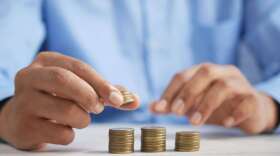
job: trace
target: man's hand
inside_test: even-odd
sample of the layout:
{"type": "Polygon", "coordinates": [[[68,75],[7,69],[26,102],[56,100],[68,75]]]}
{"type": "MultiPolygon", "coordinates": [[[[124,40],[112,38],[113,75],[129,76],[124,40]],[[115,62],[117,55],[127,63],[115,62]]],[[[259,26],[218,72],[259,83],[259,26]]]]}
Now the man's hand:
{"type": "Polygon", "coordinates": [[[117,88],[105,80],[94,70],[88,65],[80,61],[73,58],[56,53],[50,52],[45,52],[39,54],[32,64],[17,73],[15,81],[15,96],[5,105],[0,114],[0,137],[19,149],[38,149],[45,145],[45,143],[60,144],[65,145],[71,143],[74,138],[73,128],[86,128],[90,123],[90,112],[97,114],[102,112],[104,108],[104,103],[109,104],[114,107],[121,109],[136,109],[139,105],[139,100],[135,96],[135,102],[129,105],[122,106],[123,100],[122,96],[117,88]]]}
{"type": "Polygon", "coordinates": [[[195,125],[210,124],[215,124],[227,127],[238,127],[247,133],[254,134],[270,130],[276,125],[277,116],[276,105],[270,97],[254,89],[238,69],[231,65],[202,64],[176,74],[165,91],[160,100],[152,103],[151,110],[156,113],[174,113],[178,115],[187,115],[191,123],[195,125]]]}

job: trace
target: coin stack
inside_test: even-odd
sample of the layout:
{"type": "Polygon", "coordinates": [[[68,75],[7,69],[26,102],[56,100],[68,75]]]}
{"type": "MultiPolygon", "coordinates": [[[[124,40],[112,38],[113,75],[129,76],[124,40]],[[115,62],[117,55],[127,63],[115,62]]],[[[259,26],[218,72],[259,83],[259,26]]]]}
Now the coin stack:
{"type": "Polygon", "coordinates": [[[200,134],[199,132],[191,131],[183,131],[181,132],[177,132],[176,135],[175,147],[175,151],[184,152],[192,152],[199,151],[200,145],[200,134]]]}
{"type": "Polygon", "coordinates": [[[145,127],[141,128],[141,151],[144,152],[162,152],[166,150],[166,129],[163,127],[145,127]]]}
{"type": "Polygon", "coordinates": [[[134,152],[134,129],[130,128],[115,128],[109,130],[109,153],[118,154],[123,154],[130,153],[134,152]]]}
{"type": "Polygon", "coordinates": [[[133,93],[130,92],[126,90],[120,90],[120,91],[123,96],[124,101],[123,104],[127,104],[133,102],[134,102],[134,98],[133,93]]]}

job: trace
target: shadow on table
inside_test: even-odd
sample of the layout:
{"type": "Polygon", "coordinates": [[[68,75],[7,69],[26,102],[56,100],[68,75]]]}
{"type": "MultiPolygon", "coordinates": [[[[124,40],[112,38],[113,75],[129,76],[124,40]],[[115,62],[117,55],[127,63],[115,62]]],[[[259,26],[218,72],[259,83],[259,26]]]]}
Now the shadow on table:
{"type": "MultiPolygon", "coordinates": [[[[279,136],[279,130],[278,132],[274,134],[270,133],[265,134],[249,135],[237,130],[226,130],[220,131],[219,130],[215,131],[201,132],[201,138],[205,140],[217,140],[234,139],[240,139],[240,138],[244,139],[248,139],[254,137],[272,136],[279,136]]],[[[168,134],[167,137],[167,139],[171,140],[175,139],[175,138],[174,134],[168,134]]]]}
{"type": "Polygon", "coordinates": [[[254,135],[250,135],[243,133],[236,133],[232,132],[228,131],[230,132],[206,132],[201,134],[201,136],[203,139],[210,140],[217,140],[234,139],[241,139],[239,138],[245,139],[249,139],[253,137],[270,136],[274,135],[277,136],[277,134],[262,134],[254,135]]]}

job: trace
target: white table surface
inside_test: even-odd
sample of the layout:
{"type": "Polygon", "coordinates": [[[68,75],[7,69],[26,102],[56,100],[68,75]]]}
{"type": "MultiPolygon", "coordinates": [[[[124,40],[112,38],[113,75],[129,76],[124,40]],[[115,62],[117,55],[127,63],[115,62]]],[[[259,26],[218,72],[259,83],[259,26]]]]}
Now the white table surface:
{"type": "Polygon", "coordinates": [[[139,152],[140,142],[139,143],[140,135],[140,127],[144,125],[108,124],[96,124],[82,130],[76,130],[76,137],[73,143],[67,146],[52,145],[48,145],[47,148],[42,151],[32,152],[26,152],[17,150],[5,144],[0,144],[0,155],[7,156],[38,156],[36,155],[49,156],[97,156],[110,155],[108,152],[108,128],[127,127],[131,127],[135,128],[136,138],[135,146],[136,152],[127,155],[169,155],[202,156],[220,156],[227,155],[234,156],[232,155],[247,156],[280,156],[280,134],[269,135],[247,136],[237,130],[228,130],[216,127],[207,127],[195,128],[186,126],[166,125],[159,125],[167,127],[167,152],[155,153],[145,153],[139,152]],[[194,130],[194,129],[199,130],[202,135],[200,152],[193,152],[189,153],[183,152],[174,152],[175,132],[182,130],[194,130]]]}

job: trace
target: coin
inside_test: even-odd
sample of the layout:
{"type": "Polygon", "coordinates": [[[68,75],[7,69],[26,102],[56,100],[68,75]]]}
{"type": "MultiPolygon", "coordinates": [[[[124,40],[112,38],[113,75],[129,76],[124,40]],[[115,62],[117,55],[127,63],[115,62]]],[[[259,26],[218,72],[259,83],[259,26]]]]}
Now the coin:
{"type": "Polygon", "coordinates": [[[120,91],[123,96],[123,100],[124,100],[123,104],[128,104],[134,102],[134,97],[133,93],[130,92],[124,89],[120,89],[120,91]]]}
{"type": "Polygon", "coordinates": [[[178,132],[176,133],[175,144],[175,151],[184,152],[192,152],[199,151],[200,147],[200,133],[195,131],[181,131],[183,132],[178,132]]]}
{"type": "Polygon", "coordinates": [[[141,130],[141,151],[144,152],[162,152],[166,150],[166,129],[163,127],[142,127],[141,130]]]}
{"type": "Polygon", "coordinates": [[[116,128],[112,129],[109,129],[109,145],[108,147],[109,153],[118,154],[125,154],[134,152],[134,129],[132,128],[116,128]]]}

